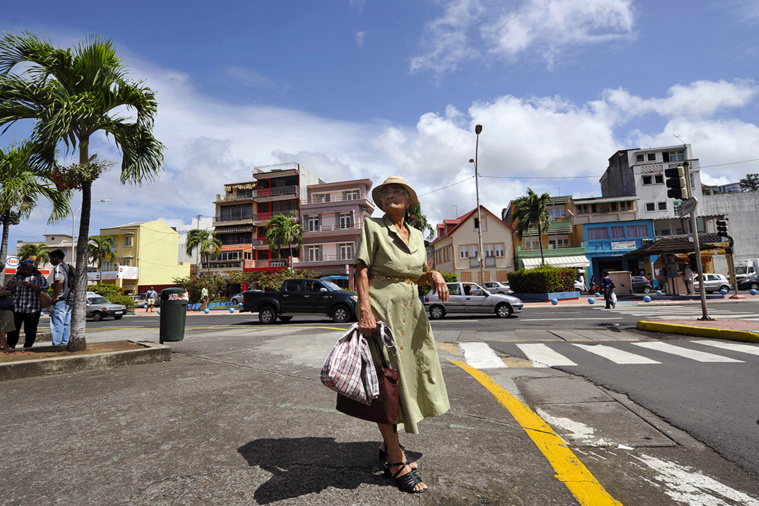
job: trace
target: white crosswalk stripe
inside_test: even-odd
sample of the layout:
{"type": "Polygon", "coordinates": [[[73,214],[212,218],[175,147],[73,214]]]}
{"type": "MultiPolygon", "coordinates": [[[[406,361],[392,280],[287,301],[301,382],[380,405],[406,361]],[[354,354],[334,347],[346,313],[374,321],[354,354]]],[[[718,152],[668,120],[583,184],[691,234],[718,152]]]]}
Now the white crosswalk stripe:
{"type": "Polygon", "coordinates": [[[724,362],[743,363],[742,361],[714,354],[703,352],[669,344],[662,342],[634,342],[633,345],[665,353],[671,354],[701,362],[724,362]]]}
{"type": "Polygon", "coordinates": [[[528,360],[532,361],[534,367],[574,366],[578,365],[577,364],[547,346],[547,345],[540,343],[534,344],[517,344],[516,346],[524,353],[528,360]]]}
{"type": "Polygon", "coordinates": [[[722,349],[744,353],[759,356],[759,345],[742,344],[719,341],[700,340],[693,343],[710,346],[722,349]]]}
{"type": "Polygon", "coordinates": [[[468,365],[477,369],[498,368],[506,368],[507,366],[503,361],[487,343],[479,342],[468,342],[466,343],[460,343],[459,346],[468,365]]]}
{"type": "Polygon", "coordinates": [[[575,346],[607,359],[617,364],[625,365],[636,364],[660,364],[660,362],[606,345],[587,345],[575,343],[571,343],[575,346]]]}

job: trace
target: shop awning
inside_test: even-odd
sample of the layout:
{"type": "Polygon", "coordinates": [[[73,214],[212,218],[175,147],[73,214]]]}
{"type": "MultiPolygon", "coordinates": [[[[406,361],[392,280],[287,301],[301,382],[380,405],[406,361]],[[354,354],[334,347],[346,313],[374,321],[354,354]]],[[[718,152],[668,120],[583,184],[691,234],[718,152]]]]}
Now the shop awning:
{"type": "MultiPolygon", "coordinates": [[[[590,261],[584,256],[565,256],[563,257],[545,257],[545,264],[557,267],[564,267],[585,268],[590,265],[590,261]]],[[[525,269],[530,269],[535,268],[541,265],[541,257],[535,258],[526,258],[522,260],[525,269]]]]}

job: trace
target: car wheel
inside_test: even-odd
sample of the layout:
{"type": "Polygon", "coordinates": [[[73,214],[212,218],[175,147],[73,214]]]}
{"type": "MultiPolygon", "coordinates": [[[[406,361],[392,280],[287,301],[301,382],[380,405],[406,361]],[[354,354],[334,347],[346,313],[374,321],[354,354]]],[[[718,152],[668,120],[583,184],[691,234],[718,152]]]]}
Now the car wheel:
{"type": "Polygon", "coordinates": [[[432,319],[440,319],[444,317],[446,313],[444,307],[438,305],[434,305],[429,308],[429,312],[431,320],[432,319]]]}
{"type": "Polygon", "coordinates": [[[651,288],[647,286],[643,288],[643,293],[646,293],[647,294],[651,292],[651,288]]]}
{"type": "Polygon", "coordinates": [[[119,320],[121,319],[123,315],[116,315],[115,314],[114,319],[119,320]]]}
{"type": "Polygon", "coordinates": [[[345,323],[349,321],[351,317],[351,311],[345,306],[341,305],[336,307],[333,311],[332,318],[335,323],[345,323]]]}
{"type": "Polygon", "coordinates": [[[729,292],[730,291],[730,287],[726,285],[724,285],[720,287],[720,291],[724,289],[725,290],[729,292]]]}
{"type": "Polygon", "coordinates": [[[263,308],[259,311],[259,321],[264,324],[271,324],[275,322],[277,316],[273,308],[267,306],[263,308]]]}
{"type": "Polygon", "coordinates": [[[103,320],[103,314],[97,311],[93,313],[92,317],[94,321],[99,321],[103,320]]]}
{"type": "Polygon", "coordinates": [[[501,303],[496,306],[495,311],[496,315],[499,317],[504,318],[509,317],[512,313],[512,309],[508,304],[504,303],[501,303]]]}
{"type": "Polygon", "coordinates": [[[755,289],[755,290],[759,289],[759,283],[751,283],[750,285],[750,289],[755,289]]]}

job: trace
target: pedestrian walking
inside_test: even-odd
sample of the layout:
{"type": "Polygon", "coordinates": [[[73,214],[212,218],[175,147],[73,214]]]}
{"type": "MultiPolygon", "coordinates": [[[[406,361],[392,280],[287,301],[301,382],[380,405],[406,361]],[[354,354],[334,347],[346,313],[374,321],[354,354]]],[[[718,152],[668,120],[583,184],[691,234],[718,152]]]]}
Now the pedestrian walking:
{"type": "Polygon", "coordinates": [[[686,264],[684,269],[683,278],[686,288],[687,295],[693,295],[693,273],[689,265],[686,264]]]}
{"type": "Polygon", "coordinates": [[[12,293],[13,305],[14,330],[7,333],[7,345],[13,350],[19,341],[21,327],[23,326],[25,334],[24,348],[31,348],[35,341],[42,307],[40,296],[40,292],[46,292],[49,286],[48,282],[31,260],[24,260],[20,262],[18,271],[4,287],[12,293]]]}
{"type": "Polygon", "coordinates": [[[603,277],[601,283],[603,289],[605,302],[606,304],[605,309],[615,308],[616,303],[613,299],[615,285],[609,275],[608,271],[603,271],[603,277]]]}
{"type": "Polygon", "coordinates": [[[209,293],[208,288],[204,286],[201,291],[201,299],[202,303],[199,309],[199,310],[203,310],[208,308],[209,298],[209,293]]]}
{"type": "Polygon", "coordinates": [[[49,254],[50,263],[54,266],[53,277],[53,291],[52,310],[50,316],[50,325],[52,338],[52,342],[55,346],[68,344],[70,331],[71,313],[73,301],[74,269],[63,261],[65,257],[65,252],[60,249],[56,249],[49,254]]]}
{"type": "MultiPolygon", "coordinates": [[[[379,450],[380,457],[387,457],[386,472],[401,490],[411,493],[424,493],[428,488],[417,473],[418,463],[410,462],[399,443],[398,428],[402,427],[407,434],[419,433],[418,423],[424,418],[438,416],[446,412],[450,407],[436,346],[431,327],[418,293],[418,285],[430,284],[444,302],[449,296],[445,281],[439,272],[426,270],[426,253],[422,232],[408,224],[409,211],[417,205],[419,198],[403,177],[392,176],[372,191],[373,200],[385,214],[382,218],[368,218],[364,220],[356,257],[356,273],[359,309],[359,331],[368,339],[377,331],[377,322],[382,321],[391,328],[396,340],[396,354],[389,353],[385,346],[380,346],[385,362],[398,371],[399,407],[397,424],[377,424],[383,440],[379,450]]],[[[378,356],[373,356],[375,364],[381,364],[378,356]]]]}
{"type": "Polygon", "coordinates": [[[152,286],[146,293],[146,298],[147,302],[146,307],[146,312],[153,312],[154,304],[155,306],[155,301],[158,295],[152,286]]]}

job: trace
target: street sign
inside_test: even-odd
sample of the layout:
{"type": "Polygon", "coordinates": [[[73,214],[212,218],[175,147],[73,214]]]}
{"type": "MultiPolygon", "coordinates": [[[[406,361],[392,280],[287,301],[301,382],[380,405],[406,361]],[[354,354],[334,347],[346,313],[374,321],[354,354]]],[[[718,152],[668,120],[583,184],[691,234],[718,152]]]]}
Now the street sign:
{"type": "Polygon", "coordinates": [[[681,203],[679,210],[679,216],[685,216],[691,213],[696,210],[698,203],[696,196],[685,200],[681,203]]]}

